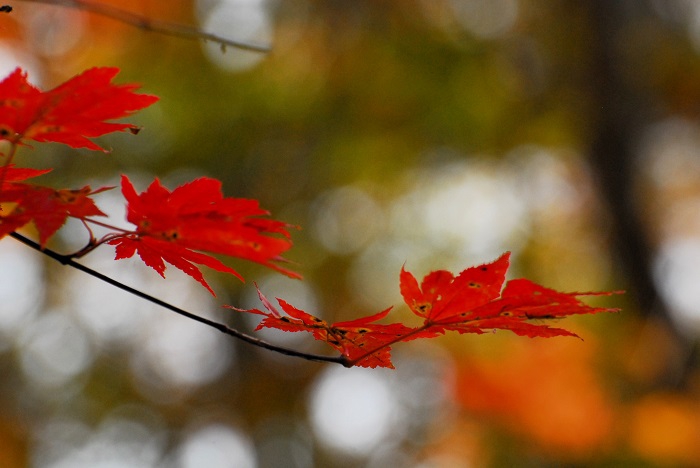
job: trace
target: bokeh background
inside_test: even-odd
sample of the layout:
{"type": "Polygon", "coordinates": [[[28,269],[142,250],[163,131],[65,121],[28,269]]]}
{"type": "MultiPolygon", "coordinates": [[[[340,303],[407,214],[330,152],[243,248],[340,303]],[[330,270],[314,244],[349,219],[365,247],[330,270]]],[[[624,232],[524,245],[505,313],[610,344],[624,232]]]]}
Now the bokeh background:
{"type": "MultiPolygon", "coordinates": [[[[513,252],[512,278],[524,276],[560,291],[627,290],[626,295],[595,299],[594,304],[622,308],[623,313],[573,318],[561,323],[585,338],[528,339],[505,332],[482,336],[450,336],[395,346],[395,370],[351,369],[299,360],[259,350],[63,267],[9,238],[0,241],[0,467],[393,467],[700,466],[700,376],[696,351],[700,322],[700,3],[693,0],[551,0],[361,0],[350,2],[331,0],[100,0],[154,20],[187,24],[233,39],[272,46],[266,55],[156,34],[76,9],[18,0],[0,18],[0,73],[22,66],[35,84],[47,89],[92,66],[119,66],[118,83],[137,82],[162,101],[128,120],[145,127],[139,135],[118,134],[99,140],[114,150],[106,155],[49,144],[21,150],[18,164],[56,169],[42,180],[59,188],[113,185],[124,172],[142,189],[157,175],[170,187],[203,175],[221,178],[227,196],[256,198],[278,218],[301,226],[288,257],[305,278],[299,282],[242,261],[230,263],[248,279],[247,284],[207,271],[217,298],[171,267],[165,280],[139,262],[115,261],[109,247],[80,260],[87,265],[195,313],[250,332],[257,323],[220,306],[259,307],[253,281],[270,297],[277,296],[330,321],[349,320],[395,305],[395,319],[409,317],[398,292],[398,274],[404,264],[419,277],[435,268],[456,271],[513,252]]],[[[312,352],[326,351],[307,336],[261,333],[269,341],[312,352]]],[[[79,226],[69,224],[50,246],[67,253],[86,241],[79,226]]],[[[122,222],[123,202],[117,190],[99,195],[100,206],[122,222]]]]}

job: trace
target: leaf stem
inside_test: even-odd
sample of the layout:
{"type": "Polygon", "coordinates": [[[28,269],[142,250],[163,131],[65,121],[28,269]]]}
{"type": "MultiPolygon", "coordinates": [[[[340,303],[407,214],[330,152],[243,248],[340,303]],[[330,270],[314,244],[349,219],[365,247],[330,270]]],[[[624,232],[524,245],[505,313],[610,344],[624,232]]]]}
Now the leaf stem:
{"type": "Polygon", "coordinates": [[[101,15],[143,30],[165,35],[189,39],[200,39],[220,44],[222,48],[230,47],[257,52],[269,52],[271,47],[263,45],[229,39],[203,31],[195,27],[147,18],[147,17],[105,4],[96,3],[86,0],[22,0],[28,2],[55,5],[77,9],[101,15]]]}
{"type": "Polygon", "coordinates": [[[216,329],[225,334],[241,340],[252,345],[282,354],[311,361],[335,363],[348,367],[352,365],[345,356],[326,356],[303,352],[275,345],[233,329],[225,325],[194,314],[170,304],[141,291],[126,285],[118,281],[81,264],[74,261],[70,255],[64,255],[47,248],[41,248],[39,244],[16,232],[8,234],[20,242],[64,265],[74,268],[131,294],[185,317],[216,329]]]}
{"type": "Polygon", "coordinates": [[[119,231],[120,233],[127,234],[133,233],[135,231],[130,231],[126,229],[115,226],[105,223],[102,222],[92,218],[83,218],[84,222],[93,224],[109,229],[116,231],[119,231]]]}

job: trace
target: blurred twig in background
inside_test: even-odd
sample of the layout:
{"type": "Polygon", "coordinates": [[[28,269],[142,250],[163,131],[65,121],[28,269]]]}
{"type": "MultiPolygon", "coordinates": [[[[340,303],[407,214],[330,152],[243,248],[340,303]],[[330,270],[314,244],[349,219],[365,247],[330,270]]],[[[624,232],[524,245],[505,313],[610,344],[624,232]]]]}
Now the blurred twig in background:
{"type": "Polygon", "coordinates": [[[258,52],[270,52],[269,46],[234,40],[206,32],[198,28],[190,26],[153,19],[122,9],[107,5],[84,0],[22,0],[26,2],[40,3],[73,8],[107,17],[143,30],[165,35],[189,39],[210,41],[221,45],[222,51],[229,47],[258,52]]]}

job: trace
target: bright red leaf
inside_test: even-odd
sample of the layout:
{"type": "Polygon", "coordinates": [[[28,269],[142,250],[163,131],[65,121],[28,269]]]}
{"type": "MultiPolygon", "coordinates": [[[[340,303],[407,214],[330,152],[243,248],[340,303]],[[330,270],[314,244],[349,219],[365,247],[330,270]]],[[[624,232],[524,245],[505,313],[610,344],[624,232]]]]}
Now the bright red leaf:
{"type": "Polygon", "coordinates": [[[462,311],[468,310],[498,298],[502,287],[509,264],[509,252],[492,263],[468,268],[462,272],[456,277],[450,272],[443,270],[434,271],[425,277],[420,287],[412,274],[402,269],[400,277],[400,283],[401,291],[405,301],[415,314],[435,322],[457,310],[462,311]]]}
{"type": "Polygon", "coordinates": [[[311,333],[316,340],[324,341],[338,351],[355,365],[372,368],[379,367],[393,368],[390,352],[392,344],[402,340],[415,330],[398,323],[386,325],[373,323],[387,316],[391,308],[387,309],[377,314],[355,320],[330,324],[323,320],[298,309],[281,299],[277,299],[284,313],[280,312],[258,289],[259,298],[265,307],[266,311],[257,309],[243,310],[228,306],[235,310],[262,315],[265,317],[256,329],[271,328],[292,332],[303,331],[311,333]]]}
{"type": "Polygon", "coordinates": [[[139,129],[132,124],[112,123],[106,121],[125,117],[158,101],[156,96],[133,93],[139,86],[134,84],[118,85],[110,83],[120,69],[103,67],[90,69],[49,91],[43,92],[27,81],[27,73],[18,68],[0,83],[0,138],[17,143],[27,139],[42,142],[59,142],[75,148],[103,149],[89,139],[113,132],[128,130],[135,132],[139,129]]]}
{"type": "MultiPolygon", "coordinates": [[[[94,191],[88,186],[75,190],[56,190],[48,187],[19,183],[6,183],[0,193],[0,202],[14,202],[15,206],[6,214],[0,215],[0,238],[33,221],[39,233],[41,247],[60,229],[69,217],[83,220],[95,216],[105,216],[90,197],[95,194],[112,188],[104,187],[94,191]]],[[[8,173],[10,178],[26,178],[32,176],[32,170],[19,170],[8,173]]]]}
{"type": "Polygon", "coordinates": [[[48,173],[52,169],[42,169],[44,170],[29,168],[18,168],[11,164],[10,165],[0,168],[0,180],[4,184],[0,188],[4,188],[7,183],[19,182],[48,173]]]}
{"type": "Polygon", "coordinates": [[[195,276],[190,262],[180,262],[176,255],[182,254],[182,260],[189,260],[241,277],[232,269],[225,266],[213,258],[195,251],[207,252],[251,260],[295,278],[300,278],[298,274],[283,268],[274,262],[285,261],[280,255],[291,247],[287,223],[261,217],[270,214],[260,208],[256,200],[223,197],[221,190],[221,181],[209,178],[201,178],[170,191],[156,179],[143,193],[138,194],[127,177],[122,176],[122,192],[127,201],[127,220],[136,226],[135,232],[109,241],[113,245],[122,245],[118,258],[128,258],[137,251],[145,263],[163,275],[162,259],[189,274],[209,288],[203,281],[198,270],[195,276]],[[143,239],[147,244],[134,244],[143,239]],[[269,234],[282,234],[281,238],[269,234]],[[155,259],[160,254],[160,260],[155,259]]]}
{"type": "Polygon", "coordinates": [[[565,336],[577,336],[569,331],[529,321],[561,318],[569,315],[616,311],[617,309],[588,306],[576,297],[588,295],[609,295],[615,292],[585,293],[562,293],[538,285],[526,279],[510,280],[501,292],[509,262],[508,252],[494,262],[466,269],[456,277],[444,270],[433,272],[426,276],[420,286],[413,275],[403,269],[400,277],[401,291],[405,301],[414,313],[424,319],[424,327],[429,331],[442,332],[450,330],[466,333],[483,333],[490,330],[507,329],[519,335],[534,337],[565,336]]]}
{"type": "Polygon", "coordinates": [[[510,254],[506,253],[491,263],[468,268],[455,277],[450,271],[438,270],[426,275],[420,285],[412,274],[402,269],[400,276],[400,291],[410,310],[423,319],[423,325],[411,328],[401,323],[384,325],[373,323],[387,316],[389,308],[375,315],[348,322],[330,324],[292,306],[283,300],[277,299],[284,314],[259,292],[265,311],[257,309],[243,310],[228,306],[233,309],[265,316],[256,330],[267,327],[293,332],[304,331],[312,333],[315,339],[325,341],[347,358],[348,364],[369,367],[391,367],[390,348],[393,344],[423,338],[433,338],[449,331],[464,333],[482,333],[497,329],[509,330],[519,335],[533,337],[576,336],[573,332],[540,324],[541,320],[562,318],[570,315],[617,311],[617,309],[588,306],[577,298],[586,295],[611,295],[617,292],[577,293],[562,293],[543,287],[525,279],[511,280],[503,288],[510,254]]]}
{"type": "Polygon", "coordinates": [[[189,275],[201,284],[214,295],[216,294],[205,280],[200,270],[193,263],[201,264],[221,272],[230,273],[240,278],[237,272],[211,256],[196,252],[174,243],[146,236],[129,235],[120,237],[108,242],[115,246],[116,254],[115,260],[131,258],[136,252],[144,263],[153,269],[165,278],[165,262],[169,263],[189,275]]]}

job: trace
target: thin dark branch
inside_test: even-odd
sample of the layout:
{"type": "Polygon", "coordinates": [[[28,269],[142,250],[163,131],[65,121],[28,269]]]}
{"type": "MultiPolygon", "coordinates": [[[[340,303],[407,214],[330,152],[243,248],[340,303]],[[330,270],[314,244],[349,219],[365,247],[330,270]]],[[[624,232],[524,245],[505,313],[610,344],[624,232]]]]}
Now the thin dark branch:
{"type": "Polygon", "coordinates": [[[185,317],[216,329],[223,333],[234,337],[250,344],[285,355],[304,359],[312,361],[337,363],[348,367],[352,366],[344,356],[325,356],[302,352],[275,345],[238,331],[220,323],[198,316],[124,284],[92,269],[74,261],[71,256],[60,254],[50,249],[43,248],[37,243],[14,231],[10,236],[22,243],[63,264],[81,271],[122,290],[169,310],[185,317]]]}
{"type": "Polygon", "coordinates": [[[199,39],[214,42],[221,45],[222,49],[226,47],[234,47],[240,49],[257,52],[270,52],[269,46],[233,40],[203,31],[195,27],[153,19],[115,7],[86,0],[21,0],[27,2],[47,4],[73,8],[107,17],[143,30],[165,35],[189,39],[199,39]]]}

